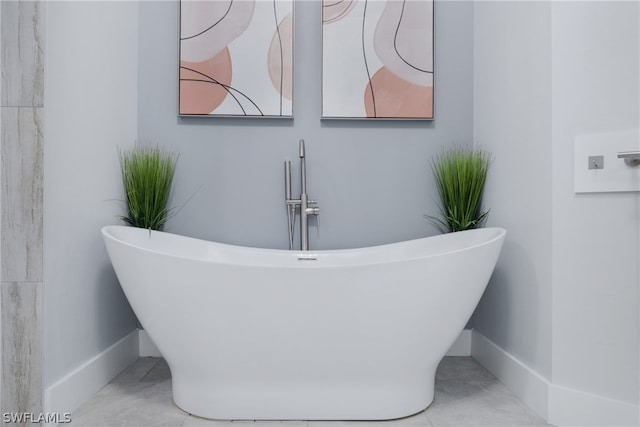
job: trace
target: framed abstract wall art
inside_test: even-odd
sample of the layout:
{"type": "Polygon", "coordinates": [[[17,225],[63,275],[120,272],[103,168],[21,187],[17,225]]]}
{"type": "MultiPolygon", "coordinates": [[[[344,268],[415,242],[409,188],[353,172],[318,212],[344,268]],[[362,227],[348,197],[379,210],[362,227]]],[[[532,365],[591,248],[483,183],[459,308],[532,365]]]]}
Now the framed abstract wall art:
{"type": "Polygon", "coordinates": [[[293,16],[294,0],[180,0],[179,115],[190,116],[275,117],[292,117],[293,73],[293,16]]]}
{"type": "Polygon", "coordinates": [[[434,99],[434,25],[433,0],[322,0],[322,118],[405,119],[433,119],[434,99]]]}

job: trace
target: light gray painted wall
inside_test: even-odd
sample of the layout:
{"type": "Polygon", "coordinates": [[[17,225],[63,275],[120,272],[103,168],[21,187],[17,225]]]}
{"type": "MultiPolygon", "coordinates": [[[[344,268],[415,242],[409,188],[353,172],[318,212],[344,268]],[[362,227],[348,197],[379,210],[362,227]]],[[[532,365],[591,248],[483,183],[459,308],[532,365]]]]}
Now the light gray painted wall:
{"type": "Polygon", "coordinates": [[[423,236],[436,232],[422,219],[424,213],[435,213],[434,194],[428,162],[444,145],[471,144],[472,69],[471,54],[472,5],[465,2],[436,5],[436,120],[432,122],[320,122],[320,61],[319,2],[296,2],[296,121],[178,119],[176,113],[178,2],[152,2],[46,2],[46,105],[44,273],[45,288],[45,388],[103,350],[134,329],[137,324],[111,269],[98,231],[101,225],[118,222],[114,217],[123,211],[114,200],[123,198],[115,147],[129,148],[136,139],[177,148],[181,155],[174,200],[179,205],[195,192],[195,196],[169,224],[168,229],[186,234],[240,244],[275,247],[286,246],[286,224],[282,200],[282,160],[296,160],[298,138],[307,139],[310,193],[321,201],[321,238],[311,240],[314,247],[343,247],[367,245],[423,236]]]}
{"type": "Polygon", "coordinates": [[[506,227],[509,233],[493,278],[474,316],[474,328],[555,385],[637,405],[639,368],[638,315],[640,199],[637,193],[609,194],[575,194],[573,188],[573,143],[576,135],[638,129],[640,112],[639,53],[639,7],[637,2],[497,2],[477,2],[474,6],[474,141],[491,149],[497,157],[487,186],[485,203],[492,209],[489,223],[506,227]]]}
{"type": "Polygon", "coordinates": [[[137,323],[112,270],[100,233],[101,226],[118,222],[116,215],[123,213],[121,204],[115,202],[123,198],[116,147],[126,148],[133,146],[137,133],[137,54],[138,3],[132,2],[57,2],[46,2],[46,55],[45,80],[46,86],[44,167],[45,171],[44,197],[45,209],[44,221],[45,343],[45,388],[89,360],[135,329],[137,323]]]}
{"type": "Polygon", "coordinates": [[[474,315],[474,328],[509,353],[546,378],[551,376],[551,113],[551,77],[550,2],[475,2],[474,12],[474,141],[493,152],[495,159],[486,185],[485,203],[491,210],[488,224],[506,227],[508,234],[492,279],[474,315]]]}
{"type": "Polygon", "coordinates": [[[573,193],[573,140],[576,135],[640,129],[640,6],[639,2],[605,2],[560,2],[552,4],[553,64],[553,152],[553,382],[563,386],[638,405],[640,398],[639,288],[640,284],[640,193],[577,194],[573,193]]]}
{"type": "MultiPolygon", "coordinates": [[[[472,144],[472,24],[473,8],[471,2],[438,2],[435,6],[435,121],[429,122],[321,121],[321,62],[320,1],[296,1],[295,8],[294,120],[177,118],[178,2],[142,2],[140,6],[138,135],[141,142],[171,147],[181,152],[175,182],[173,203],[179,206],[195,192],[194,196],[167,225],[168,231],[229,243],[261,247],[287,248],[287,234],[283,182],[283,160],[292,159],[295,177],[298,170],[297,155],[298,140],[303,137],[307,142],[308,193],[320,202],[320,238],[316,237],[315,226],[310,231],[311,248],[337,248],[365,246],[431,235],[438,232],[424,220],[423,214],[436,214],[435,193],[429,162],[444,146],[472,144]]],[[[294,193],[299,190],[298,180],[294,178],[294,193]]]]}

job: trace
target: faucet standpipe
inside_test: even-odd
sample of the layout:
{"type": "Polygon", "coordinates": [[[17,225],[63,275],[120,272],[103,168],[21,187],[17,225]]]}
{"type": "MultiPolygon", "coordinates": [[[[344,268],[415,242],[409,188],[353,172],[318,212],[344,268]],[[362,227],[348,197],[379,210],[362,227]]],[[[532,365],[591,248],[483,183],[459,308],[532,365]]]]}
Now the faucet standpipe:
{"type": "Polygon", "coordinates": [[[285,161],[285,204],[287,208],[288,227],[289,237],[289,250],[293,249],[293,245],[295,226],[296,207],[300,206],[300,249],[306,252],[309,248],[308,241],[308,217],[312,215],[318,217],[320,210],[318,206],[318,202],[314,200],[309,200],[306,190],[306,170],[305,149],[304,140],[299,140],[299,150],[301,178],[301,193],[299,199],[291,199],[291,174],[290,161],[285,161]]]}

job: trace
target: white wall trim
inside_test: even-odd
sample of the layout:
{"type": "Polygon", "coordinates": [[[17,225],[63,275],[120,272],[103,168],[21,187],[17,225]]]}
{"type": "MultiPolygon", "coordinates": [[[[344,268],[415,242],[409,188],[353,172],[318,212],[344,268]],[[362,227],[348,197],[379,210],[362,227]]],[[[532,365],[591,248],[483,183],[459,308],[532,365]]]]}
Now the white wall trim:
{"type": "Polygon", "coordinates": [[[123,370],[137,360],[139,356],[139,337],[138,330],[135,330],[105,350],[95,356],[56,382],[45,390],[44,403],[45,412],[62,414],[70,413],[76,409],[116,376],[123,370]]]}
{"type": "Polygon", "coordinates": [[[636,426],[640,425],[640,406],[612,399],[557,385],[551,384],[549,391],[549,422],[559,426],[636,426]]]}
{"type": "Polygon", "coordinates": [[[548,395],[549,381],[488,339],[474,329],[472,335],[471,355],[502,382],[506,386],[539,415],[546,420],[548,416],[548,395]]]}
{"type": "Polygon", "coordinates": [[[477,331],[473,329],[471,343],[471,356],[492,373],[527,405],[550,423],[559,426],[639,426],[640,406],[625,402],[619,401],[554,384],[550,381],[536,372],[477,331]]]}

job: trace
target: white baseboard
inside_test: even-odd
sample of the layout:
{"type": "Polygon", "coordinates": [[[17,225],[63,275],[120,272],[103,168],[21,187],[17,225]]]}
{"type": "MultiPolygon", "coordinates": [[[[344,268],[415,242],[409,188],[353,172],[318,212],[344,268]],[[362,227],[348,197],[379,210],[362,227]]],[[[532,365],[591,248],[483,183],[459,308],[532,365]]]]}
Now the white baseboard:
{"type": "Polygon", "coordinates": [[[456,340],[447,352],[446,356],[471,356],[472,330],[470,329],[464,329],[460,334],[456,340]]]}
{"type": "Polygon", "coordinates": [[[44,397],[44,412],[62,414],[74,411],[123,370],[137,360],[139,356],[139,347],[138,330],[135,330],[102,352],[90,359],[46,389],[44,397]]]}
{"type": "Polygon", "coordinates": [[[471,355],[482,365],[494,375],[507,387],[516,394],[519,398],[544,419],[548,419],[548,395],[549,381],[475,330],[473,330],[472,336],[471,355]]]}
{"type": "Polygon", "coordinates": [[[526,404],[551,424],[558,426],[639,426],[640,410],[639,406],[588,393],[554,384],[527,366],[477,331],[472,330],[471,355],[494,375],[526,404]]]}
{"type": "Polygon", "coordinates": [[[138,329],[139,337],[139,353],[140,357],[162,357],[162,355],[147,333],[144,329],[138,329]]]}
{"type": "Polygon", "coordinates": [[[625,402],[619,401],[569,388],[551,384],[549,391],[549,422],[559,426],[636,426],[640,425],[640,406],[625,402]]]}

